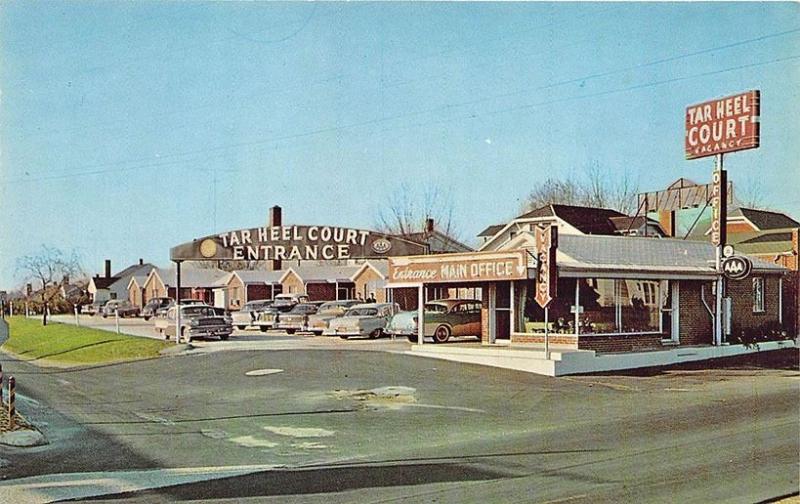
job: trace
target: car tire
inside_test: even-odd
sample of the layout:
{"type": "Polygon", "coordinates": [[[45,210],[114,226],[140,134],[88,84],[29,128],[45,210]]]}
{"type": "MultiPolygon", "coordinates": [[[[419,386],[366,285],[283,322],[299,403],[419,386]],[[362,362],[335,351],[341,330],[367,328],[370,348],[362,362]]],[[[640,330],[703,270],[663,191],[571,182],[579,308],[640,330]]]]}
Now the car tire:
{"type": "Polygon", "coordinates": [[[238,325],[236,326],[238,330],[245,330],[246,328],[246,326],[242,325],[238,325]]]}
{"type": "Polygon", "coordinates": [[[444,343],[448,341],[450,337],[451,331],[449,327],[445,325],[441,325],[436,328],[433,335],[433,339],[434,343],[444,343]]]}
{"type": "Polygon", "coordinates": [[[346,340],[350,337],[349,336],[345,335],[339,335],[340,339],[346,340]]]}
{"type": "Polygon", "coordinates": [[[229,335],[221,335],[219,336],[221,341],[225,341],[229,339],[229,335]]]}
{"type": "Polygon", "coordinates": [[[369,339],[377,339],[381,337],[382,335],[382,329],[378,328],[374,330],[369,334],[369,339]]]}
{"type": "Polygon", "coordinates": [[[149,321],[151,317],[147,316],[145,316],[143,317],[145,321],[149,321]]]}
{"type": "Polygon", "coordinates": [[[418,343],[418,339],[416,335],[408,335],[407,338],[409,342],[414,343],[418,343]]]}
{"type": "Polygon", "coordinates": [[[262,326],[263,327],[259,327],[260,332],[266,333],[268,330],[267,328],[262,326]]]}
{"type": "Polygon", "coordinates": [[[316,336],[322,336],[322,331],[312,331],[312,333],[316,336]]]}
{"type": "Polygon", "coordinates": [[[286,329],[286,333],[290,335],[295,334],[296,330],[294,329],[286,329]]]}

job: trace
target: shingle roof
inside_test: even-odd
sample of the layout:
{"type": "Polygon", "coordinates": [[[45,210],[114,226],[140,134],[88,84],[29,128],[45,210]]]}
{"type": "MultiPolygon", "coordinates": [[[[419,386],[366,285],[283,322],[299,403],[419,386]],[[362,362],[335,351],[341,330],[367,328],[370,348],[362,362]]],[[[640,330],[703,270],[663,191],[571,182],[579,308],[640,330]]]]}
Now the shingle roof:
{"type": "Polygon", "coordinates": [[[767,242],[777,242],[786,241],[791,242],[792,236],[792,232],[782,232],[780,233],[775,233],[759,235],[749,239],[741,241],[740,244],[766,243],[767,242]]]}
{"type": "Polygon", "coordinates": [[[235,272],[243,282],[247,284],[256,283],[263,283],[268,284],[277,283],[283,274],[283,271],[250,270],[236,270],[235,272]]]}
{"type": "MultiPolygon", "coordinates": [[[[559,235],[557,262],[560,268],[596,271],[622,271],[714,274],[715,249],[710,243],[684,240],[630,237],[569,235],[559,235]]],[[[752,257],[754,269],[768,271],[783,271],[781,267],[752,257]]]]}
{"type": "MultiPolygon", "coordinates": [[[[213,287],[218,280],[229,273],[219,269],[206,269],[185,267],[181,269],[181,287],[213,287]]],[[[157,272],[162,281],[167,285],[174,287],[176,282],[176,272],[175,268],[157,268],[157,272]]]]}
{"type": "MultiPolygon", "coordinates": [[[[625,232],[629,229],[634,230],[644,226],[645,220],[644,216],[624,216],[620,217],[612,217],[609,219],[618,232],[625,232]]],[[[663,235],[663,229],[658,221],[650,218],[646,218],[647,223],[651,226],[654,226],[661,230],[663,235]]]]}
{"type": "Polygon", "coordinates": [[[304,282],[315,281],[330,281],[351,282],[350,278],[360,269],[361,265],[318,265],[308,264],[310,265],[292,266],[291,269],[297,273],[304,282]]]}
{"type": "Polygon", "coordinates": [[[94,284],[96,289],[107,289],[120,278],[112,276],[113,277],[92,277],[92,281],[94,284]]]}
{"type": "Polygon", "coordinates": [[[477,235],[479,237],[487,237],[494,236],[498,232],[506,226],[503,224],[499,224],[497,225],[493,225],[489,226],[477,235]]]}
{"type": "Polygon", "coordinates": [[[611,218],[616,217],[627,217],[626,215],[613,209],[557,204],[552,204],[529,212],[518,217],[519,219],[556,216],[562,219],[580,231],[585,234],[593,234],[610,235],[614,234],[617,230],[616,226],[611,222],[611,218]]]}
{"type": "Polygon", "coordinates": [[[800,223],[782,213],[777,212],[740,207],[730,214],[735,215],[740,214],[757,226],[761,230],[765,230],[789,228],[800,227],[800,223]]]}

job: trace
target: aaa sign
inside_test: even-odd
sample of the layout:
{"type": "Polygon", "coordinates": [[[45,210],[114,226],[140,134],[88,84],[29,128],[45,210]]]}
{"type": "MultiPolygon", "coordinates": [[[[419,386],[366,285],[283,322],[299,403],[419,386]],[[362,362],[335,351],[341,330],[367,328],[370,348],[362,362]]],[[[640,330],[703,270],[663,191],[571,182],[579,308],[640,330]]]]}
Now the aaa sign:
{"type": "Polygon", "coordinates": [[[713,155],[759,147],[760,138],[759,133],[760,93],[757,89],[747,92],[690,106],[686,108],[685,127],[685,151],[686,159],[694,159],[713,155]]]}

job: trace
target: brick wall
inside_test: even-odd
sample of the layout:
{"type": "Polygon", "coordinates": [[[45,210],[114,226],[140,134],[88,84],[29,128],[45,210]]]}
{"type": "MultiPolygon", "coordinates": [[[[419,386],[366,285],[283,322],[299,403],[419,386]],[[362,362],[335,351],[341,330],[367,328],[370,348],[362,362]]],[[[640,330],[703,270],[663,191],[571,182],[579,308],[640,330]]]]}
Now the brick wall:
{"type": "Polygon", "coordinates": [[[482,290],[481,326],[481,344],[490,344],[489,327],[489,288],[486,284],[482,290]]]}
{"type": "Polygon", "coordinates": [[[306,292],[310,301],[327,301],[336,299],[336,285],[332,283],[323,283],[319,282],[317,283],[311,282],[306,285],[306,292]]]}
{"type": "Polygon", "coordinates": [[[579,349],[593,350],[599,352],[632,352],[641,351],[658,350],[663,348],[661,341],[662,336],[659,334],[650,334],[646,335],[636,334],[630,335],[600,336],[579,336],[577,343],[579,349]]]}
{"type": "Polygon", "coordinates": [[[385,289],[381,286],[385,285],[385,280],[376,271],[367,266],[359,276],[355,278],[355,291],[357,295],[361,295],[365,299],[372,293],[374,293],[377,302],[386,302],[386,296],[385,289]]]}
{"type": "Polygon", "coordinates": [[[726,295],[732,298],[733,310],[733,325],[734,331],[753,329],[757,328],[765,323],[777,323],[779,318],[779,275],[762,275],[754,273],[744,280],[738,281],[727,281],[726,286],[726,295]],[[753,279],[758,277],[764,278],[764,312],[753,312],[753,279]]]}
{"type": "MultiPolygon", "coordinates": [[[[578,348],[579,339],[575,335],[555,334],[548,335],[548,341],[550,345],[555,345],[578,348]]],[[[544,344],[544,335],[534,334],[512,334],[511,338],[512,344],[544,344]]]]}
{"type": "Polygon", "coordinates": [[[713,325],[711,316],[705,307],[701,297],[701,286],[705,284],[705,299],[713,311],[715,300],[712,294],[710,282],[696,281],[680,281],[679,304],[680,311],[679,320],[679,335],[680,345],[713,345],[713,325]]]}

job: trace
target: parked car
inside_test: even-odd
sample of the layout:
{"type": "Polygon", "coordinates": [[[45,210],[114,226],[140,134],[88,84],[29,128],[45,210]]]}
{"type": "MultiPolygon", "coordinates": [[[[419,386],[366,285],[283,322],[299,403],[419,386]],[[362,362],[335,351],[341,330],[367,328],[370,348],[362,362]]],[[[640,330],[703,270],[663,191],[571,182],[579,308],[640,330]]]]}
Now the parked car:
{"type": "Polygon", "coordinates": [[[253,324],[255,321],[259,312],[262,311],[274,302],[271,300],[254,300],[248,302],[238,311],[232,313],[233,324],[237,328],[241,330],[251,327],[255,327],[253,324]]]}
{"type": "MultiPolygon", "coordinates": [[[[184,306],[195,305],[199,305],[208,306],[204,301],[191,298],[185,298],[180,300],[180,304],[184,306]]],[[[168,305],[157,310],[155,316],[161,318],[165,317],[167,312],[169,308],[175,306],[175,300],[170,298],[170,301],[168,305]]]]}
{"type": "Polygon", "coordinates": [[[343,339],[347,339],[351,337],[367,337],[371,339],[378,338],[383,335],[384,330],[394,313],[400,312],[399,307],[396,303],[370,303],[352,306],[342,317],[332,319],[327,330],[323,330],[324,335],[338,336],[343,339]]]}
{"type": "Polygon", "coordinates": [[[308,303],[309,299],[306,294],[288,293],[282,293],[274,296],[273,306],[284,312],[289,311],[294,305],[302,303],[308,303]]]}
{"type": "Polygon", "coordinates": [[[103,306],[102,313],[103,318],[107,318],[109,316],[113,316],[116,314],[120,317],[134,317],[139,315],[140,311],[139,307],[136,306],[126,300],[110,300],[103,306]]]}
{"type": "Polygon", "coordinates": [[[147,301],[145,305],[142,310],[142,315],[144,320],[148,320],[156,315],[159,309],[166,308],[172,305],[174,301],[172,298],[166,297],[156,297],[147,301]]]}
{"type": "Polygon", "coordinates": [[[167,339],[176,334],[176,319],[178,307],[180,308],[181,320],[181,326],[180,337],[189,341],[198,337],[218,337],[222,340],[227,340],[234,329],[231,322],[225,315],[219,315],[214,307],[195,304],[169,307],[165,318],[156,318],[155,325],[156,330],[167,339]]]}
{"type": "MultiPolygon", "coordinates": [[[[447,341],[453,336],[475,336],[480,340],[481,330],[481,302],[476,300],[456,299],[428,301],[424,307],[424,325],[425,337],[431,337],[435,343],[443,343],[447,341]]],[[[413,342],[418,342],[418,311],[407,311],[394,315],[386,329],[387,333],[399,336],[404,336],[413,342]]]]}
{"type": "Polygon", "coordinates": [[[255,320],[252,325],[258,327],[263,333],[274,328],[279,318],[279,314],[288,312],[296,305],[302,303],[308,303],[308,297],[304,294],[288,294],[277,294],[274,298],[272,305],[268,306],[258,313],[255,320]]]}
{"type": "Polygon", "coordinates": [[[309,316],[317,313],[319,306],[309,303],[301,303],[296,305],[288,312],[279,314],[279,315],[273,327],[277,329],[283,330],[290,334],[297,332],[308,331],[308,324],[309,316]]]}
{"type": "Polygon", "coordinates": [[[344,315],[348,309],[362,302],[357,300],[339,300],[335,301],[330,301],[323,303],[315,314],[309,315],[307,327],[309,331],[317,335],[321,335],[325,329],[327,329],[331,320],[344,315]]]}
{"type": "Polygon", "coordinates": [[[92,316],[103,313],[102,312],[104,304],[103,302],[96,301],[86,305],[81,306],[81,313],[86,314],[92,316]]]}

